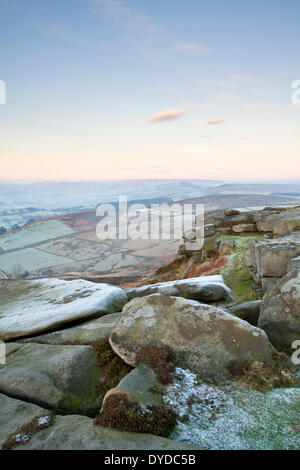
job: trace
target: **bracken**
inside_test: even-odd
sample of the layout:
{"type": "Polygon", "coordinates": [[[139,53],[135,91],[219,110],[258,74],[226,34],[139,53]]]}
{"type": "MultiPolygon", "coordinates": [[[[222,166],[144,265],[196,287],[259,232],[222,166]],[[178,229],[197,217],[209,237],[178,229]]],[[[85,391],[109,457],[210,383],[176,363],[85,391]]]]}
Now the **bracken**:
{"type": "Polygon", "coordinates": [[[175,355],[171,348],[167,346],[159,348],[154,347],[150,345],[145,347],[138,352],[136,359],[136,365],[145,364],[151,367],[155,372],[160,383],[167,385],[173,383],[174,379],[173,375],[175,370],[175,355]]]}
{"type": "Polygon", "coordinates": [[[94,420],[94,424],[112,428],[124,431],[147,433],[165,437],[169,436],[177,421],[177,413],[167,406],[161,406],[157,407],[150,405],[139,405],[138,403],[129,401],[125,393],[121,393],[110,395],[105,401],[104,407],[101,412],[94,420]]]}
{"type": "Polygon", "coordinates": [[[276,387],[294,387],[297,383],[297,377],[293,374],[292,365],[289,359],[285,354],[277,352],[273,352],[273,363],[268,363],[260,361],[249,362],[248,360],[232,361],[228,368],[229,371],[233,377],[255,388],[266,390],[276,387]]]}

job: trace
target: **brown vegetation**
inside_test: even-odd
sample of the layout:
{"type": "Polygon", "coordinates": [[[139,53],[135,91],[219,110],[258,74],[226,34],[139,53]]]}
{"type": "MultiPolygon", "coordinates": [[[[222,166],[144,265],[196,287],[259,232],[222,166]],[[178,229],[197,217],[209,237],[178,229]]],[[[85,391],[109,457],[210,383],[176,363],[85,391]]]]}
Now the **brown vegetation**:
{"type": "Polygon", "coordinates": [[[136,365],[145,364],[151,367],[155,372],[160,383],[166,385],[172,383],[174,379],[173,374],[175,370],[175,355],[171,349],[171,348],[167,346],[159,348],[156,348],[152,346],[146,346],[137,354],[136,361],[136,365]]]}
{"type": "Polygon", "coordinates": [[[297,379],[292,370],[292,366],[288,357],[284,353],[273,352],[273,364],[260,361],[250,362],[244,359],[239,361],[232,361],[228,368],[233,377],[255,388],[266,390],[276,387],[294,387],[297,383],[297,379]]]}
{"type": "Polygon", "coordinates": [[[100,378],[99,383],[97,387],[97,392],[100,396],[104,397],[107,392],[111,389],[117,386],[121,379],[127,375],[132,369],[120,358],[114,353],[109,344],[108,340],[103,339],[93,343],[92,344],[96,352],[97,358],[97,363],[99,367],[100,374],[100,378]]]}
{"type": "Polygon", "coordinates": [[[165,437],[169,436],[177,421],[177,415],[173,410],[166,406],[155,407],[151,405],[141,405],[135,402],[131,402],[123,392],[106,397],[105,404],[101,412],[94,420],[94,424],[121,430],[126,431],[139,432],[153,434],[165,437]]]}
{"type": "Polygon", "coordinates": [[[6,440],[2,446],[2,450],[10,450],[14,448],[19,445],[23,445],[30,440],[33,435],[37,432],[52,425],[54,420],[54,415],[50,412],[45,416],[43,416],[36,418],[29,423],[23,426],[17,428],[17,431],[9,435],[6,440]],[[43,418],[49,418],[44,420],[46,422],[38,422],[43,418]]]}

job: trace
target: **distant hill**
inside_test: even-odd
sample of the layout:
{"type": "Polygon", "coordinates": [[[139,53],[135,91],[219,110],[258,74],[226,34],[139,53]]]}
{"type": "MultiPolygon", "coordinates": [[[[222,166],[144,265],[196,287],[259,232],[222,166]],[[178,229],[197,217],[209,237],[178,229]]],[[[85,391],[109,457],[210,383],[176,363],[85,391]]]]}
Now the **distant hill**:
{"type": "Polygon", "coordinates": [[[208,188],[206,191],[207,194],[230,194],[228,193],[238,194],[236,193],[243,194],[241,193],[249,194],[253,193],[258,194],[285,194],[300,193],[300,184],[288,184],[266,183],[234,183],[230,184],[224,184],[217,186],[208,188]]]}
{"type": "Polygon", "coordinates": [[[205,211],[229,208],[243,208],[259,206],[286,205],[294,205],[300,204],[300,198],[292,197],[285,197],[260,194],[214,194],[201,197],[186,199],[178,202],[181,204],[205,204],[205,211]]]}
{"type": "Polygon", "coordinates": [[[47,210],[62,210],[66,211],[71,208],[91,208],[101,203],[114,201],[118,200],[119,196],[127,196],[129,201],[159,198],[167,198],[182,199],[188,197],[194,197],[204,195],[209,188],[218,186],[221,182],[216,180],[200,180],[145,180],[89,182],[53,182],[29,184],[0,184],[0,202],[1,210],[22,209],[28,207],[32,207],[47,210]]]}

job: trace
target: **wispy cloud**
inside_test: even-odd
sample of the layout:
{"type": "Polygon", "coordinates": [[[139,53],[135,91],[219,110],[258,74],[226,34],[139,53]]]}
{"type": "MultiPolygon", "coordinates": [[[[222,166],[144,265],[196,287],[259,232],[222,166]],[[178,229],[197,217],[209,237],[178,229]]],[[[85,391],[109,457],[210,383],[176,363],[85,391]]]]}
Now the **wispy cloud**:
{"type": "Polygon", "coordinates": [[[188,112],[182,109],[169,109],[171,110],[166,110],[159,113],[151,116],[152,117],[149,117],[147,121],[150,123],[158,123],[172,121],[176,120],[182,117],[188,112]]]}
{"type": "Polygon", "coordinates": [[[218,102],[218,101],[225,102],[236,102],[240,100],[240,98],[237,94],[233,93],[229,93],[225,92],[227,93],[218,93],[218,94],[214,96],[214,100],[218,102]]]}
{"type": "Polygon", "coordinates": [[[210,55],[212,51],[207,47],[198,43],[192,42],[180,42],[172,47],[172,49],[176,52],[189,56],[206,56],[210,55]]]}
{"type": "Polygon", "coordinates": [[[104,17],[110,18],[129,31],[133,34],[150,34],[158,31],[158,27],[156,26],[152,17],[136,11],[131,8],[122,0],[92,0],[92,5],[91,10],[96,13],[104,17]]]}
{"type": "Polygon", "coordinates": [[[68,30],[66,26],[62,25],[54,24],[43,24],[38,27],[38,28],[41,32],[51,37],[53,37],[60,40],[72,43],[80,40],[80,36],[79,34],[72,31],[68,30]]]}
{"type": "Polygon", "coordinates": [[[244,85],[257,86],[263,85],[265,82],[263,78],[249,75],[243,74],[236,74],[232,75],[232,80],[237,83],[240,84],[244,85]]]}
{"type": "Polygon", "coordinates": [[[224,123],[226,121],[223,119],[209,119],[211,120],[207,120],[206,119],[205,124],[210,125],[219,125],[224,123]]]}
{"type": "Polygon", "coordinates": [[[232,82],[228,81],[217,80],[209,79],[197,79],[196,82],[198,85],[203,86],[211,87],[216,88],[227,89],[231,89],[235,88],[235,86],[232,82]]]}
{"type": "Polygon", "coordinates": [[[109,20],[117,26],[121,32],[123,31],[126,42],[132,47],[138,51],[143,55],[151,54],[154,47],[160,51],[170,51],[187,56],[195,57],[206,56],[213,52],[207,47],[197,42],[190,42],[186,41],[176,42],[173,33],[162,28],[152,16],[145,14],[133,7],[129,6],[131,4],[124,0],[91,0],[92,4],[91,11],[103,18],[109,20]]]}
{"type": "Polygon", "coordinates": [[[123,0],[92,0],[92,4],[91,11],[101,17],[111,21],[121,32],[123,31],[125,42],[142,55],[146,55],[151,54],[153,46],[156,42],[164,40],[165,33],[156,23],[152,17],[143,13],[139,12],[132,8],[123,0]]]}

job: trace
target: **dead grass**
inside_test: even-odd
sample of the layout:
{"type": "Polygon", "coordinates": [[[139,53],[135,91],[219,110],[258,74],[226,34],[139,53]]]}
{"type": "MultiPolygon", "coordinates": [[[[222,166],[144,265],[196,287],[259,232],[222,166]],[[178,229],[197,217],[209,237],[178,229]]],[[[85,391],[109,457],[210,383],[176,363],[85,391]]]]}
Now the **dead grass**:
{"type": "Polygon", "coordinates": [[[282,353],[275,352],[273,355],[273,364],[260,361],[249,362],[248,360],[232,361],[228,368],[234,378],[255,388],[262,390],[268,390],[273,388],[286,387],[294,387],[297,383],[297,377],[293,374],[292,367],[288,357],[282,353]]]}
{"type": "Polygon", "coordinates": [[[129,401],[125,393],[113,394],[106,399],[104,406],[99,415],[94,420],[94,424],[125,431],[147,433],[165,437],[169,436],[177,421],[177,415],[173,410],[166,406],[155,407],[151,405],[139,405],[138,403],[129,401]]]}
{"type": "Polygon", "coordinates": [[[152,346],[146,346],[137,354],[136,361],[136,365],[145,364],[152,368],[155,372],[160,383],[167,385],[173,383],[174,379],[173,374],[175,370],[175,355],[171,349],[167,346],[159,348],[156,348],[152,346]]]}
{"type": "Polygon", "coordinates": [[[9,435],[6,440],[2,446],[2,450],[11,450],[19,445],[23,445],[27,443],[32,437],[35,433],[52,425],[54,420],[54,414],[50,412],[47,415],[36,418],[29,423],[23,426],[18,427],[16,432],[9,435]],[[50,417],[46,422],[39,424],[39,420],[46,417],[50,417]]]}

